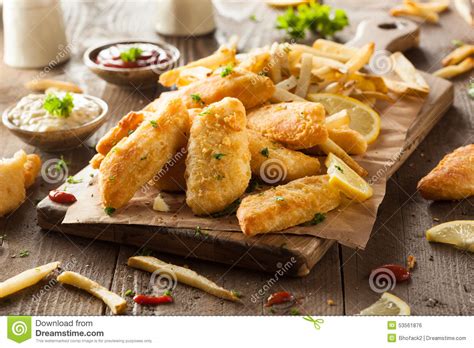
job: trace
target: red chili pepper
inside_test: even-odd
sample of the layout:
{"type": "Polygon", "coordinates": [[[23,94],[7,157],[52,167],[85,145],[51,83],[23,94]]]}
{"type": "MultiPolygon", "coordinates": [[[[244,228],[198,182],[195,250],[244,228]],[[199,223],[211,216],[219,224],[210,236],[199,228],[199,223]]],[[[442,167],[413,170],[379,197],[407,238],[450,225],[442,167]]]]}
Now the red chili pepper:
{"type": "Polygon", "coordinates": [[[73,203],[77,201],[76,197],[72,194],[64,191],[57,190],[53,190],[49,192],[49,198],[53,201],[59,203],[66,204],[73,203]]]}
{"type": "Polygon", "coordinates": [[[410,279],[411,274],[410,273],[406,268],[400,265],[394,264],[387,264],[379,267],[375,269],[370,273],[372,274],[379,273],[383,273],[385,268],[386,269],[392,272],[397,282],[402,282],[407,280],[410,279]]]}
{"type": "Polygon", "coordinates": [[[280,304],[293,301],[295,300],[295,298],[291,293],[284,291],[280,292],[276,292],[269,296],[265,305],[267,307],[277,304],[280,304]]]}
{"type": "Polygon", "coordinates": [[[140,295],[136,295],[133,299],[137,304],[146,305],[156,305],[170,303],[174,302],[173,297],[169,295],[158,296],[158,297],[154,296],[140,295]]]}

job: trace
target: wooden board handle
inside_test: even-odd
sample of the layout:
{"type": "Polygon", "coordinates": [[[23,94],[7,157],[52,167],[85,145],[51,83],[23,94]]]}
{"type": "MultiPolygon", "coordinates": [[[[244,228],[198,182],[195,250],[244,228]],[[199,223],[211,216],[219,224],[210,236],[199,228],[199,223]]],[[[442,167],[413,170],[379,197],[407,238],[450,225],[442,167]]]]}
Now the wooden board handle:
{"type": "Polygon", "coordinates": [[[360,47],[365,44],[372,41],[375,42],[375,50],[386,50],[391,52],[402,51],[402,52],[408,49],[419,45],[420,30],[418,25],[411,21],[404,19],[395,18],[387,16],[380,17],[382,18],[369,19],[362,21],[358,26],[355,37],[346,44],[355,47],[360,47]]]}

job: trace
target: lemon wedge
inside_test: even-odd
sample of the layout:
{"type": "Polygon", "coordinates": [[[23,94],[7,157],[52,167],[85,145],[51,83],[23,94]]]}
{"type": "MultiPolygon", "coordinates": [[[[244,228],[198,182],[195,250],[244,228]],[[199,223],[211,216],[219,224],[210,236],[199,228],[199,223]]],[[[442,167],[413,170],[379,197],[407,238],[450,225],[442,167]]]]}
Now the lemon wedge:
{"type": "Polygon", "coordinates": [[[410,315],[411,311],[409,305],[405,302],[396,296],[392,294],[384,292],[380,299],[370,306],[359,313],[360,315],[369,316],[383,316],[406,315],[410,315]]]}
{"type": "Polygon", "coordinates": [[[327,173],[329,176],[329,184],[337,188],[350,198],[362,202],[373,196],[373,188],[360,176],[343,161],[332,153],[330,153],[327,157],[325,164],[327,168],[327,173]]]}
{"type": "Polygon", "coordinates": [[[426,232],[426,239],[431,242],[436,242],[450,244],[458,248],[474,252],[474,220],[457,220],[444,223],[433,227],[426,232]]]}
{"type": "Polygon", "coordinates": [[[379,114],[370,107],[356,99],[342,95],[327,93],[321,93],[317,94],[309,94],[307,97],[308,100],[321,103],[325,107],[327,114],[331,115],[345,109],[348,111],[350,118],[350,122],[349,127],[358,132],[364,137],[368,144],[375,142],[380,133],[381,121],[379,114]]]}

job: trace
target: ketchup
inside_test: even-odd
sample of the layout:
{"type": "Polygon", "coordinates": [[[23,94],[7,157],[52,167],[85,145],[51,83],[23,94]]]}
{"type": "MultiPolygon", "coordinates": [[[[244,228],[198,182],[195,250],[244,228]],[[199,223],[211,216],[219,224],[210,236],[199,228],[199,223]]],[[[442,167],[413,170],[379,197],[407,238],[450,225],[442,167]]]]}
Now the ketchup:
{"type": "Polygon", "coordinates": [[[276,292],[269,296],[265,305],[267,307],[284,303],[291,302],[295,300],[295,298],[291,293],[284,291],[280,292],[276,292]]]}
{"type": "Polygon", "coordinates": [[[157,305],[171,303],[173,302],[173,297],[169,295],[157,296],[140,295],[136,295],[133,299],[137,304],[146,305],[157,305]]]}
{"type": "Polygon", "coordinates": [[[73,194],[63,191],[57,190],[53,190],[49,192],[49,198],[53,201],[57,203],[68,204],[76,202],[76,198],[73,194]]]}
{"type": "Polygon", "coordinates": [[[131,43],[129,44],[118,44],[105,48],[99,52],[95,61],[96,63],[105,67],[118,68],[139,68],[167,63],[171,58],[170,53],[157,45],[146,43],[131,43]],[[120,54],[128,52],[131,50],[136,50],[138,49],[140,53],[131,60],[123,60],[120,54]]]}

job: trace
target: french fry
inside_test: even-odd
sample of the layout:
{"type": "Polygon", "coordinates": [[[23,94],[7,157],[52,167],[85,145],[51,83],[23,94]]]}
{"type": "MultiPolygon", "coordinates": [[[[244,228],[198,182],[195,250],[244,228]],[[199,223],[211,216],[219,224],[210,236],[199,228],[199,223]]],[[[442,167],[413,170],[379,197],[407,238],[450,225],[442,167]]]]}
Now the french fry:
{"type": "Polygon", "coordinates": [[[315,50],[315,54],[319,55],[323,57],[329,58],[340,61],[340,62],[344,63],[351,59],[357,52],[357,49],[341,44],[332,41],[321,39],[317,39],[312,46],[315,50]]]}
{"type": "MultiPolygon", "coordinates": [[[[350,56],[339,56],[335,54],[330,54],[312,47],[300,44],[292,44],[292,51],[290,54],[290,61],[299,60],[298,58],[304,53],[311,54],[315,60],[315,67],[318,66],[326,65],[339,67],[343,67],[345,62],[347,62],[351,57],[355,55],[356,50],[353,51],[350,56]]],[[[347,47],[351,50],[354,49],[347,47]]]]}
{"type": "Polygon", "coordinates": [[[326,154],[332,153],[341,159],[358,174],[363,177],[367,176],[368,172],[353,159],[339,146],[335,142],[329,139],[323,144],[318,145],[321,150],[326,154]]]}
{"type": "Polygon", "coordinates": [[[356,53],[350,60],[345,63],[345,66],[347,70],[347,74],[352,74],[359,70],[369,62],[374,52],[375,46],[374,42],[370,42],[359,49],[356,53]]]}
{"type": "Polygon", "coordinates": [[[71,285],[86,291],[98,298],[102,300],[111,310],[113,314],[121,314],[126,311],[127,307],[127,303],[125,299],[114,293],[92,280],[75,272],[65,271],[56,278],[60,283],[65,284],[71,285]]]}
{"type": "Polygon", "coordinates": [[[350,117],[346,109],[343,109],[329,116],[327,116],[325,122],[326,128],[331,129],[340,128],[344,126],[348,126],[350,123],[350,117]]]}
{"type": "Polygon", "coordinates": [[[474,59],[473,57],[469,57],[465,59],[460,63],[456,65],[450,65],[440,69],[434,72],[433,75],[436,76],[448,79],[455,77],[471,70],[474,69],[474,59]]]}
{"type": "Polygon", "coordinates": [[[398,95],[406,95],[420,97],[424,98],[429,94],[429,90],[423,89],[416,85],[405,83],[407,82],[398,81],[390,79],[383,77],[384,81],[388,89],[392,92],[398,95]]]}
{"type": "Polygon", "coordinates": [[[474,45],[463,45],[453,51],[442,60],[443,67],[444,66],[445,66],[457,64],[462,61],[468,57],[472,55],[474,55],[474,45]]]}
{"type": "Polygon", "coordinates": [[[374,75],[370,75],[360,72],[356,72],[355,74],[349,75],[347,79],[356,81],[356,88],[363,90],[374,90],[373,87],[375,87],[375,90],[381,93],[388,93],[388,89],[383,78],[380,76],[374,75]]]}
{"type": "Polygon", "coordinates": [[[203,67],[208,68],[212,70],[216,69],[221,66],[235,63],[235,49],[231,49],[224,45],[223,45],[213,54],[209,56],[192,62],[186,65],[166,72],[160,75],[159,81],[163,86],[168,87],[175,85],[178,81],[182,72],[185,70],[196,67],[203,67]]]}
{"type": "Polygon", "coordinates": [[[471,0],[454,0],[454,4],[456,9],[460,15],[470,26],[474,26],[474,17],[473,10],[474,12],[473,6],[471,2],[471,0]]]}
{"type": "Polygon", "coordinates": [[[294,75],[292,75],[287,79],[280,82],[276,85],[276,87],[281,89],[289,91],[297,86],[298,80],[294,75]]]}
{"type": "Polygon", "coordinates": [[[305,102],[307,100],[296,95],[286,90],[280,88],[276,88],[274,93],[271,99],[272,102],[276,102],[276,103],[280,102],[301,101],[305,102]]]}
{"type": "Polygon", "coordinates": [[[421,2],[410,0],[404,0],[404,4],[409,4],[413,6],[417,7],[421,9],[435,12],[440,13],[448,9],[449,8],[450,0],[442,0],[426,2],[421,2]]]}
{"type": "Polygon", "coordinates": [[[400,52],[396,52],[391,55],[392,60],[394,63],[394,70],[397,75],[405,82],[418,86],[421,90],[425,90],[429,92],[430,88],[429,86],[421,75],[407,58],[400,52]]]}
{"type": "Polygon", "coordinates": [[[300,72],[296,87],[295,94],[305,99],[311,81],[312,61],[312,57],[309,53],[304,53],[301,57],[301,65],[300,72]]]}
{"type": "Polygon", "coordinates": [[[83,93],[83,91],[80,87],[75,84],[68,82],[49,79],[42,79],[38,80],[32,80],[24,84],[26,88],[35,91],[39,91],[43,92],[49,89],[57,89],[63,91],[77,93],[83,93]]]}
{"type": "Polygon", "coordinates": [[[279,83],[282,79],[281,65],[281,61],[280,56],[283,54],[280,49],[280,45],[276,42],[274,42],[271,47],[270,52],[271,56],[269,66],[270,67],[269,76],[272,80],[275,83],[279,83]]]}
{"type": "Polygon", "coordinates": [[[0,283],[0,298],[3,298],[26,288],[34,285],[40,281],[48,275],[59,267],[60,262],[54,262],[47,264],[27,270],[0,283]]]}
{"type": "Polygon", "coordinates": [[[422,20],[426,21],[430,23],[438,23],[439,17],[437,13],[433,11],[426,9],[421,8],[416,6],[411,3],[405,3],[404,5],[392,8],[390,11],[391,15],[396,17],[405,16],[415,19],[422,20]]]}
{"type": "Polygon", "coordinates": [[[154,257],[146,256],[133,256],[128,259],[128,266],[152,273],[158,271],[176,276],[177,281],[204,291],[214,296],[231,301],[239,301],[238,296],[233,292],[223,288],[192,270],[164,262],[154,257]]]}

